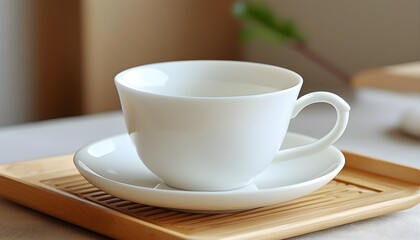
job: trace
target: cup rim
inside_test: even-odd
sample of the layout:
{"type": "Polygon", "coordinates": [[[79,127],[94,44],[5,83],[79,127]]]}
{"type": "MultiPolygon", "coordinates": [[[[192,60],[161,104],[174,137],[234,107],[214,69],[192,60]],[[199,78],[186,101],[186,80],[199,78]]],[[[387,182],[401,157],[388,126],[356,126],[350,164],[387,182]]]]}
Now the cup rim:
{"type": "Polygon", "coordinates": [[[147,95],[170,98],[177,99],[188,99],[217,100],[236,99],[251,98],[255,98],[272,95],[283,94],[287,92],[292,91],[298,87],[299,91],[303,84],[303,77],[296,72],[286,68],[274,65],[262,63],[246,61],[228,60],[178,60],[176,61],[170,61],[158,62],[141,65],[136,66],[128,68],[118,73],[114,78],[114,82],[118,90],[121,89],[134,93],[139,93],[147,95]],[[186,64],[191,63],[200,63],[204,64],[215,63],[228,64],[247,65],[255,67],[262,67],[278,71],[282,71],[294,76],[296,80],[296,83],[289,87],[282,89],[277,89],[273,91],[262,93],[258,93],[242,95],[222,96],[199,96],[177,95],[173,95],[157,93],[146,91],[128,86],[126,84],[122,83],[124,75],[128,72],[134,71],[139,69],[166,64],[174,64],[176,63],[182,63],[186,64]]]}

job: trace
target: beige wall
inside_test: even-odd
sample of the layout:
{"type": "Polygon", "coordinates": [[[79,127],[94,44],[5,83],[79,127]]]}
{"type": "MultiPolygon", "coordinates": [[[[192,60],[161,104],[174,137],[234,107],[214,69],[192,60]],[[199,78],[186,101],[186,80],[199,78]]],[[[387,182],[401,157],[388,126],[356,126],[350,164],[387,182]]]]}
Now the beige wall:
{"type": "Polygon", "coordinates": [[[231,1],[207,1],[185,0],[170,1],[128,0],[123,1],[107,0],[87,0],[83,2],[83,54],[84,78],[83,95],[84,101],[83,112],[88,113],[117,109],[120,107],[113,81],[113,77],[120,71],[127,68],[143,64],[162,61],[188,59],[233,59],[238,57],[237,30],[237,25],[230,15],[231,1]]]}
{"type": "MultiPolygon", "coordinates": [[[[319,0],[315,1],[309,0],[265,0],[269,5],[282,16],[294,20],[307,36],[310,46],[350,74],[360,71],[367,68],[413,61],[420,59],[420,0],[351,0],[319,0]]],[[[278,46],[260,41],[246,44],[243,48],[243,57],[248,60],[263,62],[284,66],[295,70],[302,74],[305,79],[305,89],[310,90],[325,89],[332,90],[343,86],[336,78],[284,45],[278,46]]]]}

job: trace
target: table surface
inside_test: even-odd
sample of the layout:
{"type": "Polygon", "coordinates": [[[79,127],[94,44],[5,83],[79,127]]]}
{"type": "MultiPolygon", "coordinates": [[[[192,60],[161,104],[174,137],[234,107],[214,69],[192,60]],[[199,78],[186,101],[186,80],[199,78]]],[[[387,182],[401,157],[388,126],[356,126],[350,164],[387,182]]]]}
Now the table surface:
{"type": "MultiPolygon", "coordinates": [[[[400,132],[398,126],[401,114],[411,108],[420,104],[420,95],[416,94],[400,93],[369,89],[356,89],[342,92],[338,94],[348,101],[352,108],[348,127],[345,133],[335,145],[340,149],[374,157],[413,167],[420,168],[420,140],[406,135],[400,132]]],[[[114,135],[124,133],[126,130],[121,112],[106,113],[38,122],[0,128],[0,163],[9,163],[71,153],[91,142],[114,135]]],[[[0,239],[64,239],[101,239],[105,237],[57,219],[53,218],[0,198],[0,239]]],[[[420,204],[410,209],[317,232],[297,237],[294,239],[372,239],[417,239],[420,235],[420,204]]],[[[334,123],[335,113],[330,106],[323,104],[315,104],[305,109],[291,122],[289,130],[318,138],[327,133],[334,123]]]]}

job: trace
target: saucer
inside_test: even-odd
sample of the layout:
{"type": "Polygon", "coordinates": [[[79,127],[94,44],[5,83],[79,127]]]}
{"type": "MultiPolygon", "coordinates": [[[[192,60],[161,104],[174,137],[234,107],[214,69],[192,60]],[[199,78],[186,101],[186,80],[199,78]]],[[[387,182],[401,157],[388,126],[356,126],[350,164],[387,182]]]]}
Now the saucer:
{"type": "MultiPolygon", "coordinates": [[[[332,146],[322,151],[312,155],[283,161],[273,161],[266,170],[259,175],[249,186],[235,190],[210,192],[198,191],[189,191],[172,188],[166,185],[156,176],[146,168],[139,158],[127,134],[124,134],[101,140],[84,147],[77,152],[74,157],[74,163],[79,172],[91,183],[98,188],[116,197],[138,203],[160,207],[187,211],[210,212],[236,211],[249,209],[286,202],[309,194],[326,184],[336,176],[344,166],[345,160],[344,155],[336,148],[332,146]]],[[[287,133],[282,148],[288,148],[309,143],[316,139],[293,133],[287,133]]]]}

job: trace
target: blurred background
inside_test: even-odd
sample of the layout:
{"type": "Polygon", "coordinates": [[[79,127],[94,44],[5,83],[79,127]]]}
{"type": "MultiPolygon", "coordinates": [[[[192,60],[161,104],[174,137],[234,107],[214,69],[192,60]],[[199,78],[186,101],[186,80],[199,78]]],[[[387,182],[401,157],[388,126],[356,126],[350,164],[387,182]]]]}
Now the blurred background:
{"type": "MultiPolygon", "coordinates": [[[[0,0],[0,126],[4,126],[47,119],[95,113],[120,109],[118,98],[113,79],[117,73],[127,68],[148,63],[174,60],[197,59],[226,59],[262,62],[289,68],[301,74],[305,78],[304,92],[318,90],[339,91],[350,86],[292,49],[286,44],[275,44],[259,40],[243,43],[237,38],[242,24],[232,16],[232,1],[160,0],[59,0],[0,0]]],[[[420,60],[420,0],[355,0],[351,1],[341,0],[332,1],[324,0],[265,0],[266,5],[281,16],[292,20],[307,37],[307,45],[350,75],[372,68],[420,60]]]]}

